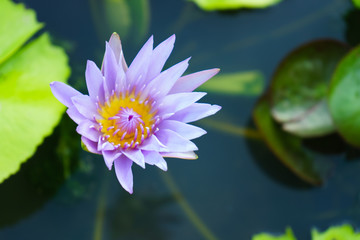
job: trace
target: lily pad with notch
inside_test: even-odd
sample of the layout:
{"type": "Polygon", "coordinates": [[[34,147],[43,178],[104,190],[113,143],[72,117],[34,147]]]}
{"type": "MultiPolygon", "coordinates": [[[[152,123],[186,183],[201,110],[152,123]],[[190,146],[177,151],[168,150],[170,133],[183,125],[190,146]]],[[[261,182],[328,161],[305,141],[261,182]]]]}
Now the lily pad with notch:
{"type": "Polygon", "coordinates": [[[330,171],[333,167],[333,163],[325,159],[319,157],[313,152],[303,146],[302,139],[282,130],[281,126],[272,118],[270,111],[270,103],[267,95],[264,95],[259,101],[255,107],[253,115],[256,125],[262,136],[264,141],[272,151],[286,167],[287,167],[298,177],[312,185],[321,185],[329,175],[330,171]]]}
{"type": "Polygon", "coordinates": [[[339,41],[327,39],[310,42],[300,47],[292,52],[284,59],[275,72],[270,89],[271,112],[273,117],[283,125],[283,129],[301,137],[316,137],[326,135],[335,131],[335,127],[329,113],[326,98],[329,83],[338,63],[344,55],[348,52],[349,48],[347,45],[339,41]]]}

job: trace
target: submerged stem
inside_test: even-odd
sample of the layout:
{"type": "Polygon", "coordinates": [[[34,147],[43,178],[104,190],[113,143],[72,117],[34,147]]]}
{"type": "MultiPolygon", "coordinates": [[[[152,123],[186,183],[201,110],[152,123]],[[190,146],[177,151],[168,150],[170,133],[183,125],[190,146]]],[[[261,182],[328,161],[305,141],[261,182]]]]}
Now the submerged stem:
{"type": "Polygon", "coordinates": [[[218,238],[212,233],[198,216],[183,196],[178,188],[170,174],[163,172],[165,173],[161,173],[161,175],[168,188],[169,188],[175,199],[183,210],[189,219],[194,225],[197,230],[202,234],[205,239],[210,240],[217,240],[218,238]]]}
{"type": "Polygon", "coordinates": [[[105,216],[106,199],[108,190],[108,177],[104,177],[104,179],[102,183],[100,192],[98,200],[98,204],[96,212],[96,216],[94,226],[93,240],[101,240],[103,236],[103,228],[105,216]]]}
{"type": "Polygon", "coordinates": [[[209,127],[222,132],[225,133],[237,136],[239,136],[253,139],[258,140],[262,139],[262,138],[260,134],[257,130],[249,128],[245,128],[226,122],[214,120],[206,119],[202,120],[198,123],[209,127]]]}

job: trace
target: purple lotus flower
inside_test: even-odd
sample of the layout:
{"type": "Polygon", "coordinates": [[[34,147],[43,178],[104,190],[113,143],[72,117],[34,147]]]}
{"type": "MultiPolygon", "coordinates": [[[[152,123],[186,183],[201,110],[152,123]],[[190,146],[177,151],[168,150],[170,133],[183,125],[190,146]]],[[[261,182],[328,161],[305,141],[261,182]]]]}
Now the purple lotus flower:
{"type": "Polygon", "coordinates": [[[77,131],[81,136],[82,141],[90,152],[103,155],[105,162],[110,171],[114,163],[116,175],[120,183],[127,192],[133,193],[133,177],[131,169],[133,162],[144,168],[145,163],[156,166],[165,171],[167,170],[167,164],[163,157],[171,157],[189,159],[198,158],[194,152],[197,148],[191,140],[206,133],[202,128],[187,124],[213,114],[220,110],[221,106],[199,103],[195,103],[207,93],[192,91],[213,76],[218,73],[219,69],[211,69],[191,74],[181,77],[187,68],[189,58],[161,72],[166,61],[172,51],[175,39],[175,34],[153,49],[153,36],[146,42],[128,68],[124,58],[119,36],[115,32],[107,43],[101,71],[93,61],[88,61],[85,74],[89,95],[84,95],[71,87],[60,82],[51,83],[52,92],[58,100],[68,107],[67,114],[78,124],[77,131]]]}

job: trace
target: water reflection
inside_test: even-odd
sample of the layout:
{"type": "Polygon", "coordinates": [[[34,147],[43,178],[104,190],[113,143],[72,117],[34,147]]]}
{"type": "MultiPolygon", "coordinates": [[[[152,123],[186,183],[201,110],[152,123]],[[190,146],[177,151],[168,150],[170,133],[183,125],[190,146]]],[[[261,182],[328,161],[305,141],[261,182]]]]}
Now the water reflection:
{"type": "Polygon", "coordinates": [[[179,222],[179,218],[173,214],[162,210],[167,206],[174,202],[174,198],[171,196],[152,195],[143,196],[139,195],[134,198],[133,196],[121,194],[117,197],[116,201],[108,207],[106,213],[109,226],[111,233],[111,239],[156,239],[160,240],[165,239],[169,239],[170,234],[164,226],[169,226],[174,225],[179,222]]]}

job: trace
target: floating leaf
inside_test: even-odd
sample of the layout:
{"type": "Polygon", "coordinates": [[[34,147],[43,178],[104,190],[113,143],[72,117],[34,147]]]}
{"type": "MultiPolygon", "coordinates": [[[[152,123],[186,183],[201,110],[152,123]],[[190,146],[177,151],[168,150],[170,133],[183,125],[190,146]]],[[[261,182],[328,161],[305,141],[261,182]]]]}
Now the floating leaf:
{"type": "MultiPolygon", "coordinates": [[[[354,230],[351,225],[345,224],[346,225],[331,227],[327,230],[321,233],[314,229],[311,231],[312,240],[360,240],[360,235],[359,233],[355,233],[354,230]]],[[[265,233],[261,233],[253,236],[251,240],[296,240],[292,230],[288,227],[285,234],[280,236],[276,236],[269,234],[265,233]]]]}
{"type": "Polygon", "coordinates": [[[198,89],[201,91],[213,92],[214,93],[230,95],[258,95],[262,93],[264,88],[264,76],[260,73],[262,72],[254,71],[244,72],[232,73],[220,74],[214,77],[202,85],[198,89]]]}
{"type": "Polygon", "coordinates": [[[344,225],[331,227],[325,231],[321,233],[319,232],[315,229],[312,230],[311,234],[312,236],[312,240],[360,240],[360,235],[359,233],[355,233],[354,230],[351,225],[346,224],[344,225]]]}
{"type": "Polygon", "coordinates": [[[0,182],[18,170],[21,164],[35,152],[36,148],[43,140],[43,138],[51,133],[53,128],[58,122],[65,108],[55,99],[51,93],[49,85],[50,81],[65,81],[69,74],[69,69],[67,65],[67,58],[64,52],[59,48],[51,45],[48,35],[44,34],[23,48],[0,66],[0,136],[2,136],[0,143],[0,182]]]}
{"type": "Polygon", "coordinates": [[[325,100],[330,80],[337,64],[344,55],[348,51],[348,47],[343,43],[333,40],[319,40],[302,46],[288,55],[279,66],[274,76],[270,91],[270,96],[272,104],[272,114],[275,119],[282,123],[290,123],[283,129],[289,130],[293,133],[303,137],[321,136],[333,132],[335,128],[331,120],[325,100]]]}
{"type": "Polygon", "coordinates": [[[354,7],[360,8],[360,0],[352,0],[354,5],[356,6],[354,7]]]}
{"type": "Polygon", "coordinates": [[[327,104],[325,100],[321,101],[318,104],[308,111],[306,117],[301,118],[297,121],[291,121],[283,123],[283,129],[286,131],[296,135],[300,137],[310,137],[319,136],[330,133],[334,131],[334,126],[333,121],[328,112],[327,104]]]}
{"type": "Polygon", "coordinates": [[[9,57],[16,51],[36,32],[42,27],[42,24],[37,22],[35,12],[31,10],[27,10],[22,4],[14,4],[8,0],[1,0],[0,5],[0,64],[6,60],[9,57]]]}
{"type": "Polygon", "coordinates": [[[341,61],[334,74],[330,86],[328,101],[329,109],[335,123],[339,132],[347,142],[356,146],[360,146],[360,56],[360,45],[354,49],[341,61]]]}
{"type": "Polygon", "coordinates": [[[282,0],[193,0],[198,6],[204,10],[210,11],[215,10],[231,10],[243,8],[265,8],[276,4],[280,2],[282,0]]]}
{"type": "Polygon", "coordinates": [[[296,239],[291,228],[289,227],[287,228],[286,229],[285,234],[280,236],[276,236],[266,233],[261,233],[253,236],[252,239],[253,240],[296,240],[296,239]]]}
{"type": "Polygon", "coordinates": [[[302,145],[301,139],[282,130],[280,125],[273,120],[270,113],[270,105],[267,96],[260,99],[254,110],[254,119],[257,126],[265,141],[269,147],[285,166],[286,166],[296,175],[305,181],[311,184],[316,185],[322,184],[329,172],[331,165],[330,161],[323,161],[314,157],[314,155],[302,145]]]}
{"type": "Polygon", "coordinates": [[[10,175],[16,172],[22,163],[32,155],[45,136],[49,135],[54,127],[60,119],[64,107],[55,99],[51,93],[49,85],[50,81],[60,81],[64,82],[67,78],[70,72],[67,62],[67,57],[63,50],[57,47],[52,46],[47,33],[20,49],[21,45],[25,43],[33,34],[41,28],[42,24],[36,22],[35,12],[24,8],[23,4],[15,4],[8,0],[1,0],[0,5],[0,56],[0,135],[1,137],[0,144],[0,183],[10,175]]]}

